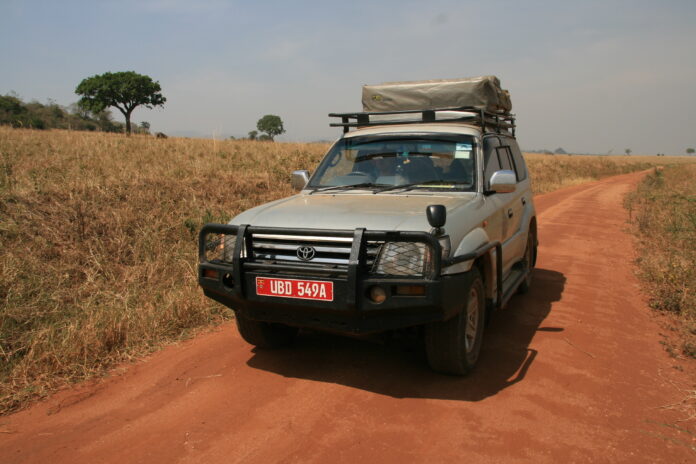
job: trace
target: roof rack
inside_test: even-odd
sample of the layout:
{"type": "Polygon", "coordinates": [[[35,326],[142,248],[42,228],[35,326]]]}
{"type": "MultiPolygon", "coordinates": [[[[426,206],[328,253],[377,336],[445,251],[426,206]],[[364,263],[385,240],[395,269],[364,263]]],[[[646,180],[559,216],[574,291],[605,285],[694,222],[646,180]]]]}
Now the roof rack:
{"type": "Polygon", "coordinates": [[[470,106],[449,108],[374,112],[336,113],[330,113],[328,117],[335,117],[343,119],[341,123],[330,123],[330,127],[343,127],[343,132],[348,133],[351,127],[368,127],[390,125],[428,123],[459,122],[480,126],[484,133],[491,132],[500,133],[508,129],[514,138],[515,134],[515,116],[510,113],[494,113],[470,106]],[[371,120],[371,116],[395,115],[404,114],[416,114],[420,113],[420,118],[416,118],[404,120],[371,120]],[[474,113],[460,116],[437,118],[436,113],[453,111],[459,112],[474,113]]]}

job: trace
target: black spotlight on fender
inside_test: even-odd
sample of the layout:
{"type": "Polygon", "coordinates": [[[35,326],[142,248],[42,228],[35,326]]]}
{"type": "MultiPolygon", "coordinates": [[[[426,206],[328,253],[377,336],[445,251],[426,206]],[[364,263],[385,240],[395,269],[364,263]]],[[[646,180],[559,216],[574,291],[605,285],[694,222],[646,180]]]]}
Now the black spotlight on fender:
{"type": "Polygon", "coordinates": [[[434,229],[432,232],[436,235],[441,235],[443,232],[442,227],[445,226],[447,213],[446,212],[446,207],[443,205],[429,205],[426,210],[427,219],[429,223],[434,229]]]}

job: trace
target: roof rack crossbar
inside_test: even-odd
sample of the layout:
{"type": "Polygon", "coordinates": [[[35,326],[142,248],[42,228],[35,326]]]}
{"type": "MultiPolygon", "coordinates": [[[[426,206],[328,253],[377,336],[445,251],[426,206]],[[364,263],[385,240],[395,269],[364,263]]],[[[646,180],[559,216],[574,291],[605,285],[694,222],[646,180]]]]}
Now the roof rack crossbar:
{"type": "Polygon", "coordinates": [[[343,132],[348,132],[351,127],[364,127],[390,125],[411,124],[426,122],[434,123],[453,122],[463,122],[481,127],[483,132],[500,132],[507,129],[515,136],[515,116],[510,113],[496,113],[470,106],[468,107],[457,107],[433,109],[406,110],[377,112],[332,113],[328,116],[341,118],[342,123],[330,123],[330,127],[343,127],[343,132]],[[406,120],[372,120],[371,116],[400,115],[417,114],[420,113],[420,117],[406,120]],[[466,115],[437,118],[437,112],[454,112],[471,113],[466,115]]]}
{"type": "Polygon", "coordinates": [[[497,121],[487,118],[483,120],[478,117],[463,117],[461,118],[443,118],[429,121],[413,120],[394,120],[376,121],[368,123],[355,122],[339,123],[330,123],[330,127],[358,127],[375,126],[388,125],[411,124],[425,122],[434,122],[438,123],[445,122],[461,122],[472,123],[476,125],[485,125],[493,127],[499,127],[502,129],[514,129],[514,123],[509,122],[497,121]]]}

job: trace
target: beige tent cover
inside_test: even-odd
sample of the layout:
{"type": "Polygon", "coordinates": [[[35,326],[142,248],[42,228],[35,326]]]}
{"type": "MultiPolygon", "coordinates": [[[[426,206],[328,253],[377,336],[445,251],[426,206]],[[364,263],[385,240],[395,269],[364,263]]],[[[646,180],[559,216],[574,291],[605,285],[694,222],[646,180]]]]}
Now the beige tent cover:
{"type": "Polygon", "coordinates": [[[501,88],[498,78],[494,76],[481,76],[472,78],[449,79],[403,82],[392,82],[375,85],[364,85],[362,89],[362,102],[364,111],[369,112],[434,109],[471,106],[493,112],[509,112],[512,108],[509,92],[501,88]]]}

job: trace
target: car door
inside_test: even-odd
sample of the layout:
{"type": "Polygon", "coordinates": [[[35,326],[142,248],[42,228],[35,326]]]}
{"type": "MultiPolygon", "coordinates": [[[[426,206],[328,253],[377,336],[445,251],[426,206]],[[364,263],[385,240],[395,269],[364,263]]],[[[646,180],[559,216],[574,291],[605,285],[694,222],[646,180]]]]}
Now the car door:
{"type": "MultiPolygon", "coordinates": [[[[516,186],[516,191],[497,195],[503,200],[502,204],[504,225],[502,247],[503,245],[503,258],[504,272],[507,273],[511,267],[519,258],[517,251],[516,242],[519,235],[522,212],[522,206],[520,198],[521,194],[516,186]]],[[[510,147],[506,138],[500,137],[501,146],[496,147],[495,151],[501,170],[509,170],[515,172],[515,167],[510,147]]]]}
{"type": "Polygon", "coordinates": [[[506,214],[508,216],[507,227],[507,241],[506,246],[507,252],[508,264],[512,265],[523,257],[527,242],[527,228],[533,214],[533,207],[531,187],[525,163],[516,140],[510,137],[501,137],[501,144],[505,147],[505,151],[509,154],[509,160],[516,175],[517,182],[514,194],[514,199],[508,207],[506,214]]]}

